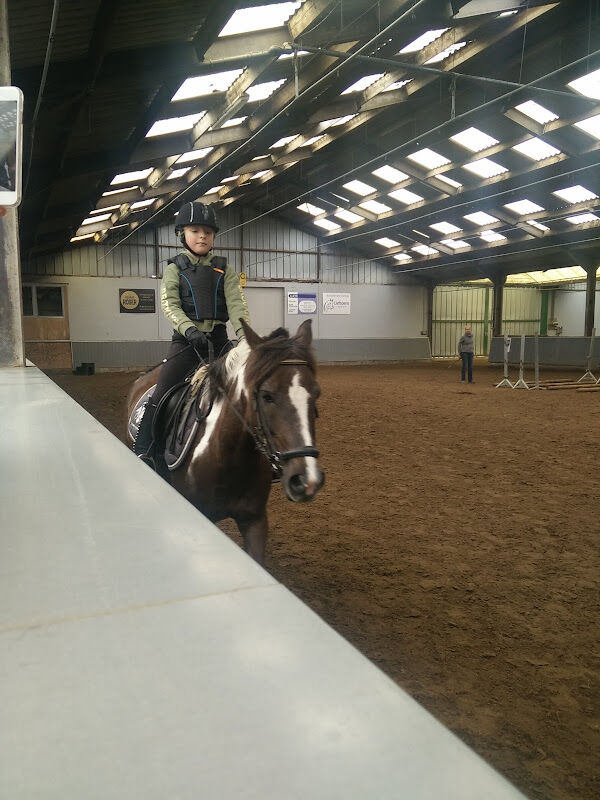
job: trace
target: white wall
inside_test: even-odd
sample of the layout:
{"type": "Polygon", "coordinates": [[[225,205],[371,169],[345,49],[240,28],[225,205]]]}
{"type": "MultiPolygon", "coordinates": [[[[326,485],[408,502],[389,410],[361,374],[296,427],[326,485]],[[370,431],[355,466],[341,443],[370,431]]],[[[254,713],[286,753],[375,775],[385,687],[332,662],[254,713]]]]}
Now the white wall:
{"type": "MultiPolygon", "coordinates": [[[[585,285],[578,285],[573,290],[557,290],[555,297],[554,312],[558,325],[562,326],[562,336],[584,336],[585,308],[585,285]]],[[[596,291],[595,302],[595,326],[600,336],[600,291],[596,291]]]]}

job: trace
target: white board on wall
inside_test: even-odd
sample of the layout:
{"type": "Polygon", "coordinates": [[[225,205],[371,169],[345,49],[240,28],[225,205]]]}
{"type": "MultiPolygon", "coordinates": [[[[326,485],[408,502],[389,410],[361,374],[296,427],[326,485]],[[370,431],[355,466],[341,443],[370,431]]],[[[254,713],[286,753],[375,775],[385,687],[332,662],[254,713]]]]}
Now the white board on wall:
{"type": "Polygon", "coordinates": [[[283,287],[253,287],[245,286],[244,291],[250,314],[251,326],[261,336],[267,335],[276,328],[284,326],[284,309],[285,291],[283,287]]]}

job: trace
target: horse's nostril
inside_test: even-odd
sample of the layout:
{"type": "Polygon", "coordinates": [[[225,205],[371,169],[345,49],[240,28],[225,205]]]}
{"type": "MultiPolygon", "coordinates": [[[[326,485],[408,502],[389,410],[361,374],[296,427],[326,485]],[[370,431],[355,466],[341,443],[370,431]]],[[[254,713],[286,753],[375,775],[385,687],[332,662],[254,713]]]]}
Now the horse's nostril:
{"type": "Polygon", "coordinates": [[[294,475],[290,478],[289,483],[290,489],[295,493],[299,494],[305,492],[305,485],[303,480],[300,475],[294,475]]]}

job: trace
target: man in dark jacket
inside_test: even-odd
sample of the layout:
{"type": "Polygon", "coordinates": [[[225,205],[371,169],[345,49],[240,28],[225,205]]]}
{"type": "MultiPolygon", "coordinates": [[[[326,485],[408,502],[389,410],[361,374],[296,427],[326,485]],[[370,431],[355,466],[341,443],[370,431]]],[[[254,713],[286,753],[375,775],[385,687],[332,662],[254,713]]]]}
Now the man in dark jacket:
{"type": "Polygon", "coordinates": [[[458,354],[461,361],[461,382],[465,382],[465,376],[468,375],[468,382],[472,384],[473,380],[472,370],[474,355],[474,343],[473,336],[470,325],[466,325],[465,330],[458,343],[458,354]]]}

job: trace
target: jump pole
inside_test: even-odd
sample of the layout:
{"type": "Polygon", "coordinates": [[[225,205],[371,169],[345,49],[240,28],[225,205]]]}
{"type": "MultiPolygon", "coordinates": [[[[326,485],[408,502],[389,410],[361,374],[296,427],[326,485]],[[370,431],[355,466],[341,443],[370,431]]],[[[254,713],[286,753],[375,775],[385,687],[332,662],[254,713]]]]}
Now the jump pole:
{"type": "Polygon", "coordinates": [[[514,384],[513,389],[524,389],[528,390],[529,388],[528,384],[524,381],[524,362],[525,340],[525,334],[521,334],[520,362],[519,375],[519,380],[514,384]]]}
{"type": "Polygon", "coordinates": [[[511,340],[507,333],[504,333],[504,375],[503,379],[500,383],[496,385],[496,388],[514,388],[511,382],[508,377],[508,356],[510,349],[511,344],[511,340]]]}
{"type": "Polygon", "coordinates": [[[593,350],[594,346],[595,338],[595,333],[596,329],[593,327],[592,332],[590,339],[590,344],[589,351],[587,359],[587,369],[585,373],[576,383],[598,383],[597,379],[591,371],[593,350]]]}

